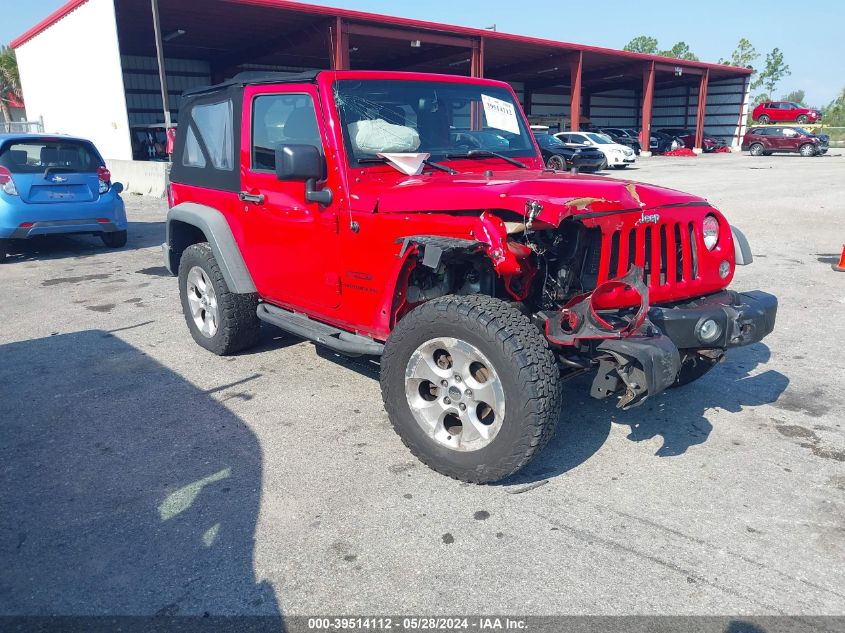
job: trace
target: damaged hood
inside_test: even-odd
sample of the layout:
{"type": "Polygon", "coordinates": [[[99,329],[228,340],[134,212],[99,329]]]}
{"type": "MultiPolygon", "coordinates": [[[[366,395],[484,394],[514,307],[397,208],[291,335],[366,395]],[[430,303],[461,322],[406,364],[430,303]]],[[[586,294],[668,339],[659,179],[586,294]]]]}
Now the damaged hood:
{"type": "Polygon", "coordinates": [[[478,173],[466,173],[455,175],[440,174],[407,177],[381,173],[353,186],[352,208],[363,210],[376,210],[380,213],[400,213],[438,211],[463,211],[497,209],[509,210],[525,216],[527,203],[538,202],[543,207],[536,218],[556,227],[565,217],[577,214],[606,213],[636,210],[646,210],[669,206],[706,205],[706,201],[702,198],[667,188],[599,176],[562,174],[532,169],[522,169],[509,171],[499,171],[488,177],[478,173]]]}

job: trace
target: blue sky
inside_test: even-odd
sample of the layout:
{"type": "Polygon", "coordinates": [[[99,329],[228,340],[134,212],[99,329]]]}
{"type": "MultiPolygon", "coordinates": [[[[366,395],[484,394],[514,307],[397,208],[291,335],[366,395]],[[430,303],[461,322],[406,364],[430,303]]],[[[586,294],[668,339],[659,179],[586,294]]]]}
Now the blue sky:
{"type": "MultiPolygon", "coordinates": [[[[605,0],[601,2],[583,2],[579,0],[521,0],[517,2],[497,0],[332,0],[320,4],[482,28],[494,24],[502,31],[572,42],[619,48],[635,36],[645,34],[656,37],[662,48],[668,48],[678,40],[684,40],[703,61],[713,61],[729,56],[740,37],[747,37],[759,52],[765,53],[775,47],[781,48],[793,73],[778,86],[775,97],[799,88],[806,90],[809,105],[822,106],[832,100],[845,86],[845,38],[842,31],[845,20],[845,0],[815,0],[806,5],[785,0],[769,0],[764,4],[759,2],[728,0],[605,0]]],[[[8,42],[63,4],[63,0],[0,0],[0,42],[8,42]]]]}

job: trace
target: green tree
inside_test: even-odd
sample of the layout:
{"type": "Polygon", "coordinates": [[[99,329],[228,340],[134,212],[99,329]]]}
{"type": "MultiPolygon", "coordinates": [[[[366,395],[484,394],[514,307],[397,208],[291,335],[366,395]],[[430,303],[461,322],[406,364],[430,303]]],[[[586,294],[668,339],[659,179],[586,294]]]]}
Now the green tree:
{"type": "Polygon", "coordinates": [[[19,74],[14,50],[6,46],[0,45],[0,110],[4,122],[11,122],[11,114],[9,104],[10,97],[13,97],[18,100],[22,100],[22,94],[19,74]]]}
{"type": "Polygon", "coordinates": [[[642,35],[634,38],[625,45],[623,49],[624,51],[652,54],[657,54],[658,50],[658,40],[652,37],[642,35]]]}
{"type": "Polygon", "coordinates": [[[720,58],[718,63],[743,68],[754,68],[754,62],[761,56],[746,38],[741,38],[729,59],[720,58]]]}
{"type": "Polygon", "coordinates": [[[784,63],[783,53],[776,47],[771,52],[766,55],[764,68],[759,74],[756,80],[752,82],[751,88],[756,89],[761,87],[765,88],[767,93],[772,94],[778,83],[785,77],[791,75],[791,71],[788,65],[784,63]]]}
{"type": "Polygon", "coordinates": [[[693,61],[699,61],[699,58],[693,53],[691,51],[688,45],[685,42],[681,41],[677,43],[670,49],[666,51],[661,51],[657,54],[668,57],[693,61]]]}
{"type": "Polygon", "coordinates": [[[797,103],[806,106],[805,102],[805,91],[801,89],[797,89],[792,91],[781,97],[781,101],[787,101],[797,103]]]}

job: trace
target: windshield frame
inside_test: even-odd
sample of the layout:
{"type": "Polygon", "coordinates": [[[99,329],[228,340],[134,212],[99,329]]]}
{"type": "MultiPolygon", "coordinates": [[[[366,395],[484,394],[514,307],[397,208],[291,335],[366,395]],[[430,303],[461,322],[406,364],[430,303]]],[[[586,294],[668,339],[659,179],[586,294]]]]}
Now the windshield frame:
{"type": "MultiPolygon", "coordinates": [[[[465,154],[472,150],[492,151],[520,161],[531,160],[542,161],[537,142],[521,107],[519,100],[508,85],[499,86],[492,82],[464,77],[438,77],[435,81],[429,76],[422,75],[418,78],[390,73],[374,75],[361,70],[361,74],[346,72],[338,77],[332,77],[325,94],[329,105],[333,109],[338,122],[338,131],[346,158],[347,167],[355,169],[383,168],[383,164],[371,160],[377,154],[361,152],[354,147],[351,141],[349,126],[343,109],[338,101],[339,88],[344,82],[357,83],[426,84],[441,88],[444,92],[465,87],[470,91],[509,101],[514,107],[517,123],[520,131],[518,135],[488,125],[479,130],[460,129],[450,125],[450,147],[440,147],[436,152],[420,146],[414,151],[430,153],[429,160],[440,164],[463,159],[453,157],[448,159],[446,155],[465,154]],[[468,133],[483,135],[506,136],[525,139],[525,147],[511,149],[495,146],[466,147],[453,143],[452,134],[468,133]]],[[[481,104],[480,100],[472,102],[481,104]]],[[[418,128],[409,125],[413,130],[418,128]]]]}

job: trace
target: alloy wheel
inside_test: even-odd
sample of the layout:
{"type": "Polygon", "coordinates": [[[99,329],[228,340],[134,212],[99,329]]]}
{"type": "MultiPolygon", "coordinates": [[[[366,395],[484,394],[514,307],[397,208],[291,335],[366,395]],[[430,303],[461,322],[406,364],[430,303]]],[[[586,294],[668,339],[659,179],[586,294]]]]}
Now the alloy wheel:
{"type": "Polygon", "coordinates": [[[405,370],[405,392],[410,411],[419,426],[435,443],[455,451],[474,451],[489,446],[501,429],[505,414],[505,397],[502,383],[492,363],[477,347],[461,339],[444,337],[430,340],[418,347],[410,357],[405,370]]]}
{"type": "Polygon", "coordinates": [[[219,324],[218,305],[216,293],[210,279],[205,271],[200,266],[193,266],[187,276],[187,297],[192,317],[197,328],[204,336],[211,338],[216,334],[219,324]]]}

